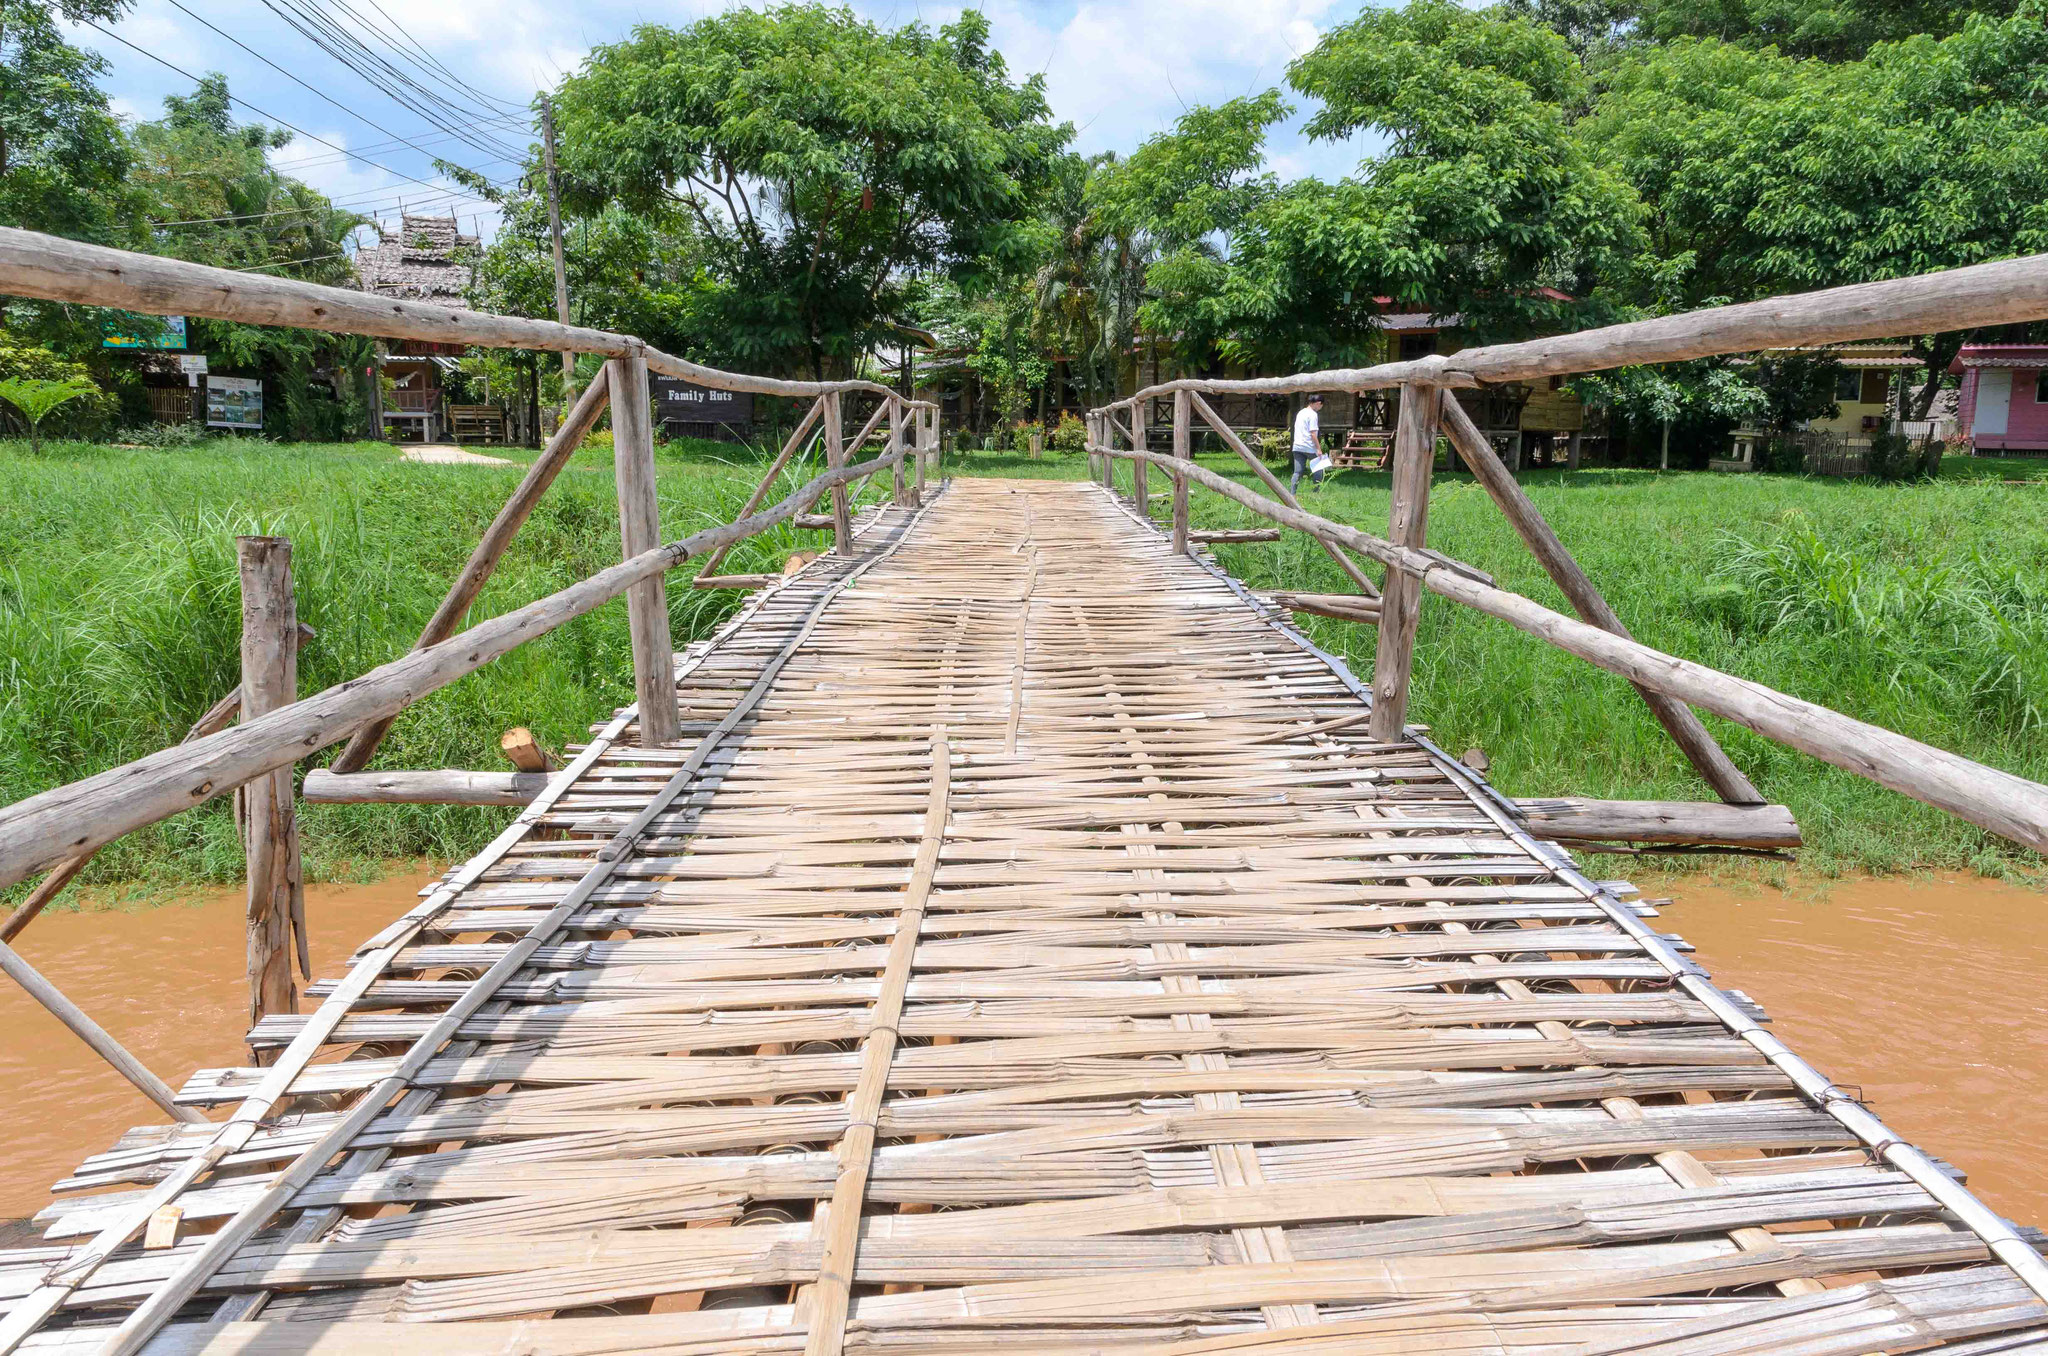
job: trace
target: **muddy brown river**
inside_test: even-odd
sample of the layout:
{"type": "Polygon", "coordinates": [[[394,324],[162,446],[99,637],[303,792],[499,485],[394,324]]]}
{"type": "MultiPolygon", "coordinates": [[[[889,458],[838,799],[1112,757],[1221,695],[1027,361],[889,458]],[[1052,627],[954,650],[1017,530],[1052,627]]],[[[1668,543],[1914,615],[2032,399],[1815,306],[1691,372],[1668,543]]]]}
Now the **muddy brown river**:
{"type": "MultiPolygon", "coordinates": [[[[2048,971],[2048,894],[1983,880],[1800,882],[1787,891],[1687,878],[1643,882],[1645,894],[1677,897],[1661,925],[1688,938],[1721,984],[1745,991],[1771,1012],[1774,1030],[1831,1078],[1860,1089],[1893,1129],[1968,1171],[1972,1185],[1993,1207],[2025,1223],[2048,1223],[2048,1048],[2037,1035],[2048,1022],[2040,978],[2048,971]]],[[[123,911],[53,914],[37,921],[20,939],[21,952],[174,1087],[195,1068],[244,1062],[242,894],[234,889],[185,903],[123,911]]],[[[0,984],[0,1131],[11,1151],[0,1162],[0,1219],[30,1214],[48,1202],[48,1186],[132,1125],[161,1121],[156,1111],[11,984],[0,984]]],[[[315,974],[333,977],[355,945],[414,903],[429,875],[412,872],[369,886],[309,886],[307,906],[315,974]]]]}

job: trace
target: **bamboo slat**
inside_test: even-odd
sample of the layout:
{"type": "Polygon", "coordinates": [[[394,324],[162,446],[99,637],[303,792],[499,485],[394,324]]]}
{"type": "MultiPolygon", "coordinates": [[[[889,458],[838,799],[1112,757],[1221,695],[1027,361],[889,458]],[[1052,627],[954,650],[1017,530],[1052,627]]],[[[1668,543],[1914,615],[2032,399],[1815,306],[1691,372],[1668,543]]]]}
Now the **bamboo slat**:
{"type": "Polygon", "coordinates": [[[1258,601],[1091,483],[972,481],[863,515],[837,552],[753,595],[740,619],[678,670],[679,747],[636,748],[628,712],[543,786],[511,834],[366,947],[313,1013],[269,1017],[252,1033],[277,1069],[203,1069],[176,1094],[180,1107],[243,1104],[225,1139],[216,1125],[144,1126],[84,1161],[43,1216],[47,1245],[0,1255],[0,1334],[24,1351],[594,1353],[1471,1353],[1475,1356],[2013,1350],[2048,1340],[2048,1308],[1952,1193],[1887,1164],[1744,1028],[1750,1012],[1696,975],[1628,886],[1589,880],[1483,785],[1419,737],[1372,738],[1359,684],[1258,601]],[[169,1247],[143,1247],[142,1226],[167,1204],[182,1213],[169,1247]]]}

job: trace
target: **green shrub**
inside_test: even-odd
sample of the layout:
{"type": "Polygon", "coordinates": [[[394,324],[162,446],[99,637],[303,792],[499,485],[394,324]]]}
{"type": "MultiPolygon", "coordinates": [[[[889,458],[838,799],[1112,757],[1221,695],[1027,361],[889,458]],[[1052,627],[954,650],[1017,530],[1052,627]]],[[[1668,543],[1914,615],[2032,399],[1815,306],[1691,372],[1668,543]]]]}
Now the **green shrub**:
{"type": "Polygon", "coordinates": [[[1085,421],[1072,413],[1065,413],[1049,439],[1051,447],[1062,452],[1085,452],[1087,440],[1087,426],[1085,421]]]}
{"type": "Polygon", "coordinates": [[[1908,437],[1895,431],[1889,421],[1881,421],[1878,429],[1872,436],[1866,466],[1866,474],[1882,482],[1896,482],[1915,478],[1921,474],[1921,456],[1908,437]]]}

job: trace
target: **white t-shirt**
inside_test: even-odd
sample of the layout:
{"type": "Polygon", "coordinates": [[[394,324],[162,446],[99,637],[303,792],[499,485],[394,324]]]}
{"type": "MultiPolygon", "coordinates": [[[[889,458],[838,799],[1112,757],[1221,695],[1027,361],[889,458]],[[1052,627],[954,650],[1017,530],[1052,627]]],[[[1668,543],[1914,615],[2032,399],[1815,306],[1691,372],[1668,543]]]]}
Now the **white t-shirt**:
{"type": "Polygon", "coordinates": [[[1292,447],[1311,452],[1316,449],[1319,426],[1319,414],[1312,405],[1305,405],[1294,418],[1292,447]]]}

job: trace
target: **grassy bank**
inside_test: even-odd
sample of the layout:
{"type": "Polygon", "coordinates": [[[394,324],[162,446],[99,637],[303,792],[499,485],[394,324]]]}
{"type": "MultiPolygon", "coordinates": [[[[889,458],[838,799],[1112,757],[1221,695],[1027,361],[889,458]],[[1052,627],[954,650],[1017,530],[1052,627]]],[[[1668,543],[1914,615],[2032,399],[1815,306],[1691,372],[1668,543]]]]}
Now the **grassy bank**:
{"type": "MultiPolygon", "coordinates": [[[[167,452],[53,443],[40,459],[0,442],[0,800],[10,801],[168,745],[235,679],[239,605],[232,537],[259,530],[293,537],[300,615],[321,634],[301,657],[301,689],[311,692],[395,657],[408,647],[522,468],[404,464],[388,446],[218,443],[167,452]]],[[[1531,473],[1530,491],[1643,640],[2041,780],[2048,773],[2048,487],[2002,483],[2048,472],[2040,463],[1952,463],[1954,478],[1930,487],[1636,472],[1531,473]]],[[[1630,691],[1618,681],[1478,615],[1435,600],[1424,612],[1414,713],[1454,749],[1484,746],[1500,784],[1515,793],[1686,798],[1704,793],[1630,691]]],[[[629,699],[631,663],[623,605],[614,603],[503,659],[403,714],[378,760],[391,767],[496,767],[498,732],[522,722],[559,747],[629,699]]],[[[1710,722],[1765,791],[1793,806],[1808,830],[1810,867],[2027,869],[2038,866],[1968,827],[1720,722],[1710,722]]],[[[592,447],[557,482],[499,569],[475,615],[504,612],[619,559],[609,454],[592,447]]],[[[305,806],[308,874],[349,878],[393,857],[461,858],[488,838],[504,812],[433,807],[305,806]]],[[[235,881],[241,854],[224,801],[113,844],[88,873],[87,883],[235,881]]],[[[658,454],[664,525],[671,537],[733,516],[760,473],[759,449],[681,442],[658,454]]],[[[1432,494],[1432,543],[1555,607],[1562,602],[1470,478],[1444,476],[1432,494]]],[[[1225,564],[1253,584],[1341,590],[1343,578],[1304,540],[1219,550],[1225,564]]],[[[1348,473],[1310,506],[1368,528],[1386,522],[1386,477],[1348,473]]],[[[954,474],[1081,477],[1080,459],[977,453],[952,460],[954,474]]],[[[678,642],[706,634],[740,602],[736,594],[674,589],[670,599],[678,642]]],[[[736,550],[725,569],[768,570],[821,535],[782,528],[736,550]]],[[[1311,620],[1315,638],[1369,672],[1373,631],[1311,620]]],[[[1252,525],[1251,515],[1212,496],[1198,496],[1196,519],[1206,526],[1252,525]]]]}
{"type": "MultiPolygon", "coordinates": [[[[0,443],[0,802],[9,802],[172,744],[238,676],[239,596],[233,538],[245,532],[290,536],[300,617],[320,634],[300,655],[301,691],[313,692],[396,657],[408,648],[524,468],[405,464],[388,445],[283,445],[225,440],[165,452],[57,442],[34,459],[22,444],[0,443]]],[[[623,603],[614,603],[557,630],[403,713],[377,760],[387,767],[501,767],[496,735],[521,722],[557,748],[631,698],[631,657],[623,603]]],[[[617,510],[607,451],[583,451],[537,508],[472,613],[495,616],[619,560],[617,510]]],[[[304,806],[306,869],[313,878],[350,877],[393,857],[461,858],[503,823],[503,812],[445,807],[304,806]]],[[[84,883],[139,882],[144,886],[239,879],[242,853],[224,800],[105,848],[84,883]]],[[[690,442],[664,445],[657,458],[664,527],[672,537],[733,517],[762,470],[756,448],[690,442]]],[[[732,591],[670,590],[677,644],[708,632],[740,602],[732,591]]],[[[730,569],[771,569],[819,536],[781,528],[735,550],[730,569]]]]}
{"type": "MultiPolygon", "coordinates": [[[[1528,472],[1522,478],[1532,497],[1641,641],[2037,780],[2048,781],[2048,461],[1948,459],[1941,483],[1886,486],[1857,481],[1618,470],[1528,472]]],[[[1695,799],[1709,794],[1624,682],[1487,617],[1432,597],[1423,609],[1411,713],[1454,752],[1477,745],[1491,756],[1493,779],[1512,794],[1695,799]]],[[[1794,808],[1808,837],[1802,863],[1813,869],[1972,868],[1995,874],[2039,871],[2040,861],[1964,823],[1711,716],[1707,724],[1767,795],[1794,808]]],[[[1568,613],[1570,609],[1472,478],[1440,472],[1432,491],[1429,531],[1433,547],[1492,573],[1501,585],[1568,613]]],[[[1308,540],[1293,533],[1279,544],[1215,548],[1223,565],[1254,586],[1350,592],[1349,583],[1308,540]]],[[[1315,513],[1383,532],[1390,502],[1386,475],[1350,471],[1303,501],[1315,513]]],[[[1370,627],[1305,617],[1306,632],[1369,676],[1376,634],[1370,627]]],[[[954,473],[1082,476],[1081,463],[975,453],[954,462],[954,473]]],[[[1266,526],[1242,507],[1198,490],[1192,503],[1198,527],[1266,526]]],[[[1201,465],[1249,484],[1254,479],[1234,456],[1201,454],[1201,465]]]]}

